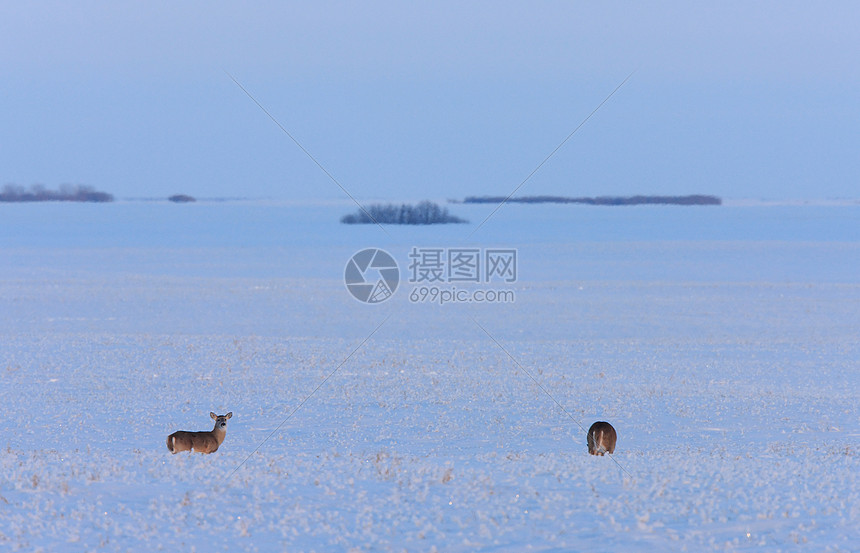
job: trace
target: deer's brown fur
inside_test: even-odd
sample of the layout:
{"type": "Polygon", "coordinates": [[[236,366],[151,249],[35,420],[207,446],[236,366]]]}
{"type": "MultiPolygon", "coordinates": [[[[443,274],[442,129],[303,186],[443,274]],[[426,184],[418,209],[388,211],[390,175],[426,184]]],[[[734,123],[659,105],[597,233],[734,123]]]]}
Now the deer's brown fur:
{"type": "Polygon", "coordinates": [[[216,422],[212,431],[178,431],[171,434],[167,437],[167,447],[170,452],[174,454],[183,451],[192,451],[209,454],[215,452],[224,441],[226,434],[226,420],[232,418],[232,412],[229,412],[225,415],[217,415],[213,412],[210,412],[210,417],[216,422]]]}
{"type": "Polygon", "coordinates": [[[590,428],[587,435],[588,450],[589,454],[602,456],[606,453],[614,454],[617,438],[616,431],[610,423],[603,421],[597,421],[590,428]]]}

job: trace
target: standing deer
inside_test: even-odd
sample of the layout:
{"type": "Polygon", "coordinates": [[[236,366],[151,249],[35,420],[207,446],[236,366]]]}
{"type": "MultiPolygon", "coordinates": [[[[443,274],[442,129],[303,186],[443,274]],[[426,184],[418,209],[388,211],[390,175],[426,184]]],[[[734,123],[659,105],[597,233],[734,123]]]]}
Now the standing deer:
{"type": "Polygon", "coordinates": [[[590,428],[587,435],[588,452],[593,455],[598,455],[602,456],[606,453],[614,454],[617,438],[616,431],[610,423],[603,421],[597,421],[590,428]]]}
{"type": "Polygon", "coordinates": [[[212,431],[198,431],[194,432],[186,431],[178,431],[171,434],[167,437],[167,447],[170,452],[174,454],[182,451],[194,451],[207,454],[215,452],[224,441],[226,434],[226,421],[232,417],[232,412],[229,412],[225,415],[217,415],[213,412],[210,412],[210,417],[216,422],[212,431]]]}

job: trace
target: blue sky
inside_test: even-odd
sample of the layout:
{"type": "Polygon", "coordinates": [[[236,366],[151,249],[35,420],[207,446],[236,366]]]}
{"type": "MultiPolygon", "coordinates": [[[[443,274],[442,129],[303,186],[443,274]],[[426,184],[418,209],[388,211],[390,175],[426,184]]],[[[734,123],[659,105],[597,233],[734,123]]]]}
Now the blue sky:
{"type": "Polygon", "coordinates": [[[331,3],[260,2],[250,8],[233,3],[209,2],[77,2],[2,3],[0,13],[0,184],[87,184],[123,197],[160,197],[181,192],[203,197],[229,196],[335,200],[346,197],[226,75],[232,73],[325,168],[359,200],[443,198],[509,193],[633,70],[636,74],[522,187],[520,194],[600,195],[714,193],[728,198],[809,199],[859,197],[860,186],[860,4],[853,2],[806,3],[780,2],[574,3],[331,3]]]}

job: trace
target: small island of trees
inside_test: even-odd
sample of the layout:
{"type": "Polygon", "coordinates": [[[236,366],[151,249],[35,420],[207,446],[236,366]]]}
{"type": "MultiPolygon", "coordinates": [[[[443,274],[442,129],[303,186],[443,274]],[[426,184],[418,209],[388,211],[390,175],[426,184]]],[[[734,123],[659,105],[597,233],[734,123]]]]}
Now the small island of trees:
{"type": "Polygon", "coordinates": [[[356,213],[347,215],[341,218],[341,222],[347,224],[369,224],[373,223],[386,224],[417,225],[423,225],[453,223],[467,223],[468,221],[449,214],[447,208],[442,208],[435,203],[428,201],[422,201],[416,205],[404,204],[374,204],[367,206],[364,210],[359,209],[356,213]]]}
{"type": "Polygon", "coordinates": [[[665,196],[650,195],[638,195],[634,196],[620,197],[613,196],[591,197],[536,196],[526,196],[514,198],[506,198],[502,196],[486,196],[478,197],[472,196],[464,198],[463,203],[566,203],[606,206],[657,205],[722,205],[721,197],[707,195],[665,196]]]}
{"type": "Polygon", "coordinates": [[[168,200],[175,203],[185,203],[194,202],[197,200],[193,197],[188,195],[182,194],[177,194],[169,197],[168,200]]]}
{"type": "Polygon", "coordinates": [[[112,202],[115,198],[109,193],[98,191],[89,186],[79,185],[63,185],[57,190],[51,190],[41,185],[33,185],[28,189],[22,186],[11,184],[6,184],[0,194],[0,202],[41,202],[54,201],[77,202],[112,202]]]}

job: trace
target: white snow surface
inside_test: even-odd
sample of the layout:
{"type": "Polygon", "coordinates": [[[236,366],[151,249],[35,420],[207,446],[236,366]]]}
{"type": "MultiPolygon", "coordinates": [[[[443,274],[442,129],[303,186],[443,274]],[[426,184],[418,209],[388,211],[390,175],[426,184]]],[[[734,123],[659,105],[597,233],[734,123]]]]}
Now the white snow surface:
{"type": "Polygon", "coordinates": [[[469,238],[492,206],[449,205],[468,225],[408,228],[340,225],[338,216],[355,210],[350,204],[120,202],[108,205],[0,205],[0,549],[12,551],[859,551],[860,534],[860,206],[593,207],[581,206],[505,206],[469,238]],[[341,277],[349,255],[364,247],[383,247],[397,258],[404,280],[411,246],[518,248],[519,281],[494,287],[515,290],[515,303],[491,305],[410,304],[407,281],[385,304],[364,305],[349,297],[341,277]],[[164,440],[174,430],[211,430],[210,412],[233,412],[222,447],[214,454],[169,454],[164,440]],[[585,429],[596,420],[609,420],[619,433],[616,454],[601,458],[587,455],[585,429]]]}

